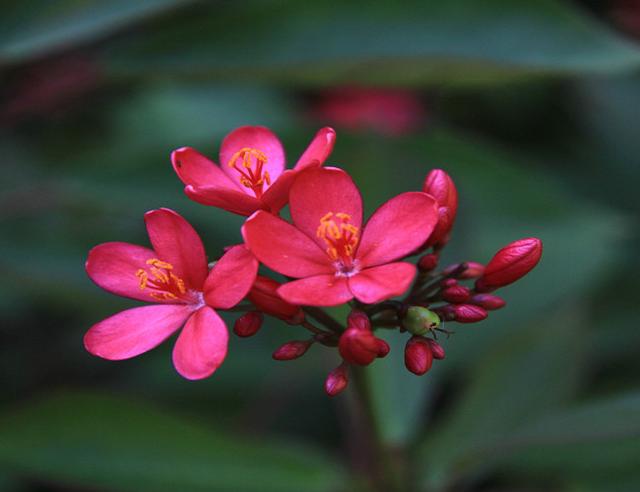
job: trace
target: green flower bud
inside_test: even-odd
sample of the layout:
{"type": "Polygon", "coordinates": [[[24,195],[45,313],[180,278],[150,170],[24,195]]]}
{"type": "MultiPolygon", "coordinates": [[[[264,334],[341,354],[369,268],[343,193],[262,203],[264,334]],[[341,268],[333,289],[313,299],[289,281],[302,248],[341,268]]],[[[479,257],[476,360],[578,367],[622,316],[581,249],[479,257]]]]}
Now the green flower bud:
{"type": "Polygon", "coordinates": [[[414,335],[424,335],[429,331],[439,327],[440,325],[440,319],[438,315],[429,309],[419,306],[412,306],[408,309],[403,321],[403,325],[408,331],[414,335]]]}

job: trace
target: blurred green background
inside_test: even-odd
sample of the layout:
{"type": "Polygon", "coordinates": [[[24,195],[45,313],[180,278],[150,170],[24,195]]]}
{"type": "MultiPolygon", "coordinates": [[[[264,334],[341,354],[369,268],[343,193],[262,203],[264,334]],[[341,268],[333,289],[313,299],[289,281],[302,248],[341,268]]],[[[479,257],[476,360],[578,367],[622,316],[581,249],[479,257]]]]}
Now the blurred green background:
{"type": "Polygon", "coordinates": [[[533,0],[358,2],[113,0],[1,2],[0,29],[0,147],[2,167],[0,190],[0,488],[2,492],[119,491],[329,492],[366,490],[357,439],[346,416],[350,395],[328,399],[321,388],[326,373],[338,363],[337,353],[315,346],[302,360],[278,364],[269,357],[275,346],[301,336],[299,329],[271,320],[254,339],[232,338],[228,360],[211,379],[195,383],[181,379],[171,367],[169,342],[139,358],[113,364],[85,353],[81,337],[92,324],[134,303],[103,293],[88,280],[83,268],[87,250],[100,242],[116,240],[147,244],[142,213],[165,205],[182,213],[203,236],[211,257],[238,240],[242,218],[188,201],[169,164],[169,151],[188,144],[215,158],[221,137],[240,124],[263,124],[279,133],[292,164],[319,127],[332,124],[339,134],[329,163],[345,168],[362,188],[368,212],[397,192],[419,189],[428,170],[440,166],[452,175],[461,194],[458,221],[444,259],[486,262],[499,247],[519,237],[539,236],[546,246],[542,262],[527,278],[502,292],[509,305],[479,325],[460,326],[446,344],[447,358],[421,379],[406,372],[402,359],[403,336],[387,335],[393,353],[373,365],[375,413],[381,434],[414,491],[640,491],[640,336],[635,280],[639,271],[640,149],[640,2],[533,0]]]}

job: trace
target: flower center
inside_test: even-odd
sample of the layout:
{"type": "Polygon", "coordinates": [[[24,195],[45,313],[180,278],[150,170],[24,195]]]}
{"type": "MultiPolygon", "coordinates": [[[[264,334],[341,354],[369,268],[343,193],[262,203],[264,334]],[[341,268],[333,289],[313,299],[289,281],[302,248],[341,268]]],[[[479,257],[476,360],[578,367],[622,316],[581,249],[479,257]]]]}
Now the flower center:
{"type": "Polygon", "coordinates": [[[142,269],[137,270],[135,275],[138,277],[140,290],[148,289],[150,297],[156,300],[162,301],[175,300],[181,299],[186,300],[186,296],[187,292],[184,281],[173,273],[173,265],[155,258],[145,261],[149,267],[149,271],[142,269]]]}
{"type": "Polygon", "coordinates": [[[354,273],[357,268],[357,262],[354,258],[354,254],[359,240],[359,228],[351,224],[351,215],[344,213],[337,213],[329,212],[320,219],[320,223],[316,233],[317,237],[322,238],[327,245],[326,251],[328,255],[335,263],[337,274],[347,276],[354,273]]]}
{"type": "Polygon", "coordinates": [[[252,190],[256,197],[259,199],[263,192],[263,187],[265,183],[270,187],[271,181],[268,171],[263,169],[264,165],[267,161],[267,156],[260,150],[253,148],[245,147],[236,152],[229,161],[228,165],[239,173],[239,180],[242,185],[252,190]]]}

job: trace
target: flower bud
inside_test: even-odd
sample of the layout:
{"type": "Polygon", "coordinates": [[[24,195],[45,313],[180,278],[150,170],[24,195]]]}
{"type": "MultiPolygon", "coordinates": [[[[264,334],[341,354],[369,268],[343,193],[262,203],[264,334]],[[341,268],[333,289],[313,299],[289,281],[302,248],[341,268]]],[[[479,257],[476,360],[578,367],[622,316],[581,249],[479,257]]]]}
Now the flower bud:
{"type": "Polygon", "coordinates": [[[235,334],[241,337],[249,337],[254,335],[258,332],[262,325],[264,317],[262,313],[258,311],[250,311],[239,317],[235,322],[233,330],[235,334]]]}
{"type": "Polygon", "coordinates": [[[290,324],[296,325],[301,323],[304,319],[304,314],[299,306],[292,305],[283,300],[277,293],[277,288],[282,285],[274,280],[264,276],[258,275],[248,295],[248,299],[257,307],[262,311],[285,321],[290,324]]]}
{"type": "Polygon", "coordinates": [[[349,329],[353,328],[363,330],[371,330],[371,325],[369,317],[362,311],[356,310],[352,310],[347,319],[347,328],[349,329]]]}
{"type": "Polygon", "coordinates": [[[437,201],[439,218],[435,228],[427,242],[427,246],[431,246],[442,247],[448,241],[448,237],[453,225],[457,213],[458,201],[457,191],[453,181],[447,173],[439,169],[434,169],[426,177],[423,187],[423,191],[433,197],[437,201]]]}
{"type": "Polygon", "coordinates": [[[469,301],[469,303],[474,304],[483,308],[487,310],[496,310],[501,308],[505,306],[506,302],[501,297],[490,294],[475,294],[469,301]]]}
{"type": "Polygon", "coordinates": [[[481,277],[485,270],[485,266],[480,263],[474,262],[466,262],[467,267],[457,278],[464,279],[472,279],[481,277]]]}
{"type": "Polygon", "coordinates": [[[458,281],[454,278],[446,278],[440,282],[441,287],[445,288],[452,287],[458,285],[458,281]]]}
{"type": "Polygon", "coordinates": [[[439,255],[434,253],[428,254],[421,257],[418,262],[417,265],[420,271],[427,272],[432,270],[436,268],[439,260],[439,255]]]}
{"type": "Polygon", "coordinates": [[[402,322],[405,329],[414,335],[424,335],[429,331],[436,328],[440,325],[440,319],[438,315],[432,311],[422,306],[410,306],[407,310],[402,322]]]}
{"type": "Polygon", "coordinates": [[[390,347],[388,343],[382,339],[376,338],[376,340],[378,347],[378,355],[377,353],[378,358],[383,358],[387,356],[390,351],[390,347]]]}
{"type": "Polygon", "coordinates": [[[332,371],[329,374],[325,382],[325,391],[327,395],[332,397],[335,396],[341,392],[347,387],[348,381],[348,366],[344,363],[343,363],[332,371]]]}
{"type": "Polygon", "coordinates": [[[511,243],[498,251],[487,265],[483,275],[476,283],[475,287],[478,292],[488,292],[510,284],[521,278],[534,268],[540,260],[542,252],[542,242],[536,238],[526,238],[511,243]]]}
{"type": "Polygon", "coordinates": [[[414,336],[406,343],[404,358],[406,368],[411,372],[417,375],[423,375],[431,368],[433,360],[433,353],[427,339],[419,336],[414,336]]]}
{"type": "Polygon", "coordinates": [[[488,314],[486,310],[479,306],[468,304],[461,304],[453,306],[455,316],[455,320],[461,323],[472,323],[480,321],[486,318],[488,314]]]}
{"type": "Polygon", "coordinates": [[[430,346],[433,357],[435,359],[441,360],[445,358],[445,351],[443,347],[438,343],[434,340],[430,339],[427,339],[429,346],[430,346]]]}
{"type": "Polygon", "coordinates": [[[369,329],[349,328],[342,333],[339,342],[339,351],[344,360],[350,363],[364,366],[368,365],[377,358],[380,350],[378,340],[369,329]]]}
{"type": "Polygon", "coordinates": [[[272,355],[273,359],[281,361],[293,360],[298,358],[305,354],[313,342],[311,339],[306,341],[294,341],[288,342],[278,348],[272,355]]]}
{"type": "Polygon", "coordinates": [[[455,320],[455,309],[453,305],[445,305],[434,308],[434,312],[439,316],[441,320],[447,321],[451,321],[455,320]]]}
{"type": "Polygon", "coordinates": [[[456,285],[454,286],[448,287],[442,291],[442,297],[445,301],[458,304],[465,302],[469,299],[471,294],[470,289],[464,286],[460,285],[456,285]]]}

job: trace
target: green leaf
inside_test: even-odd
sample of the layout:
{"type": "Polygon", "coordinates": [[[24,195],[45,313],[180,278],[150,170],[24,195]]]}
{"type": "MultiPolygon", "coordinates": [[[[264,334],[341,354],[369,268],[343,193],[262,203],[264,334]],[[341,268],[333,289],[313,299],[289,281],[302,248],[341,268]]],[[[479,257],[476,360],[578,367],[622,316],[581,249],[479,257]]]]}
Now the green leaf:
{"type": "Polygon", "coordinates": [[[585,475],[599,475],[610,479],[626,471],[637,471],[640,466],[640,392],[580,405],[548,416],[526,425],[501,441],[484,450],[483,457],[490,455],[495,467],[504,470],[516,471],[530,475],[542,473],[581,477],[585,475]]]}
{"type": "Polygon", "coordinates": [[[4,7],[0,28],[0,64],[19,62],[84,42],[94,41],[133,23],[188,2],[184,0],[140,0],[133,2],[122,0],[113,0],[106,2],[95,0],[71,0],[52,2],[40,0],[16,3],[10,8],[4,7]]]}
{"type": "Polygon", "coordinates": [[[146,34],[137,33],[123,39],[107,52],[107,65],[116,74],[142,75],[150,73],[172,77],[205,76],[234,80],[260,80],[289,84],[293,82],[316,85],[343,82],[410,84],[438,83],[479,84],[535,76],[609,72],[634,69],[640,65],[640,51],[573,6],[556,0],[493,0],[480,2],[454,0],[447,2],[413,2],[409,5],[375,4],[360,2],[273,3],[258,2],[230,7],[217,4],[205,6],[182,17],[158,24],[153,32],[146,34]]]}
{"type": "Polygon", "coordinates": [[[437,489],[458,480],[470,478],[483,471],[486,464],[486,449],[508,436],[524,424],[564,405],[575,393],[583,361],[580,333],[582,319],[564,315],[542,320],[524,330],[514,325],[512,333],[504,338],[472,368],[468,370],[468,386],[444,420],[427,429],[427,440],[422,447],[421,462],[428,463],[422,481],[437,489]],[[549,322],[553,327],[553,334],[544,334],[549,322]]]}
{"type": "Polygon", "coordinates": [[[253,439],[245,439],[167,414],[152,406],[114,397],[83,394],[62,394],[42,400],[0,418],[0,467],[56,483],[119,491],[225,491],[248,492],[323,491],[334,490],[341,474],[340,469],[321,452],[304,446],[253,439]]]}

